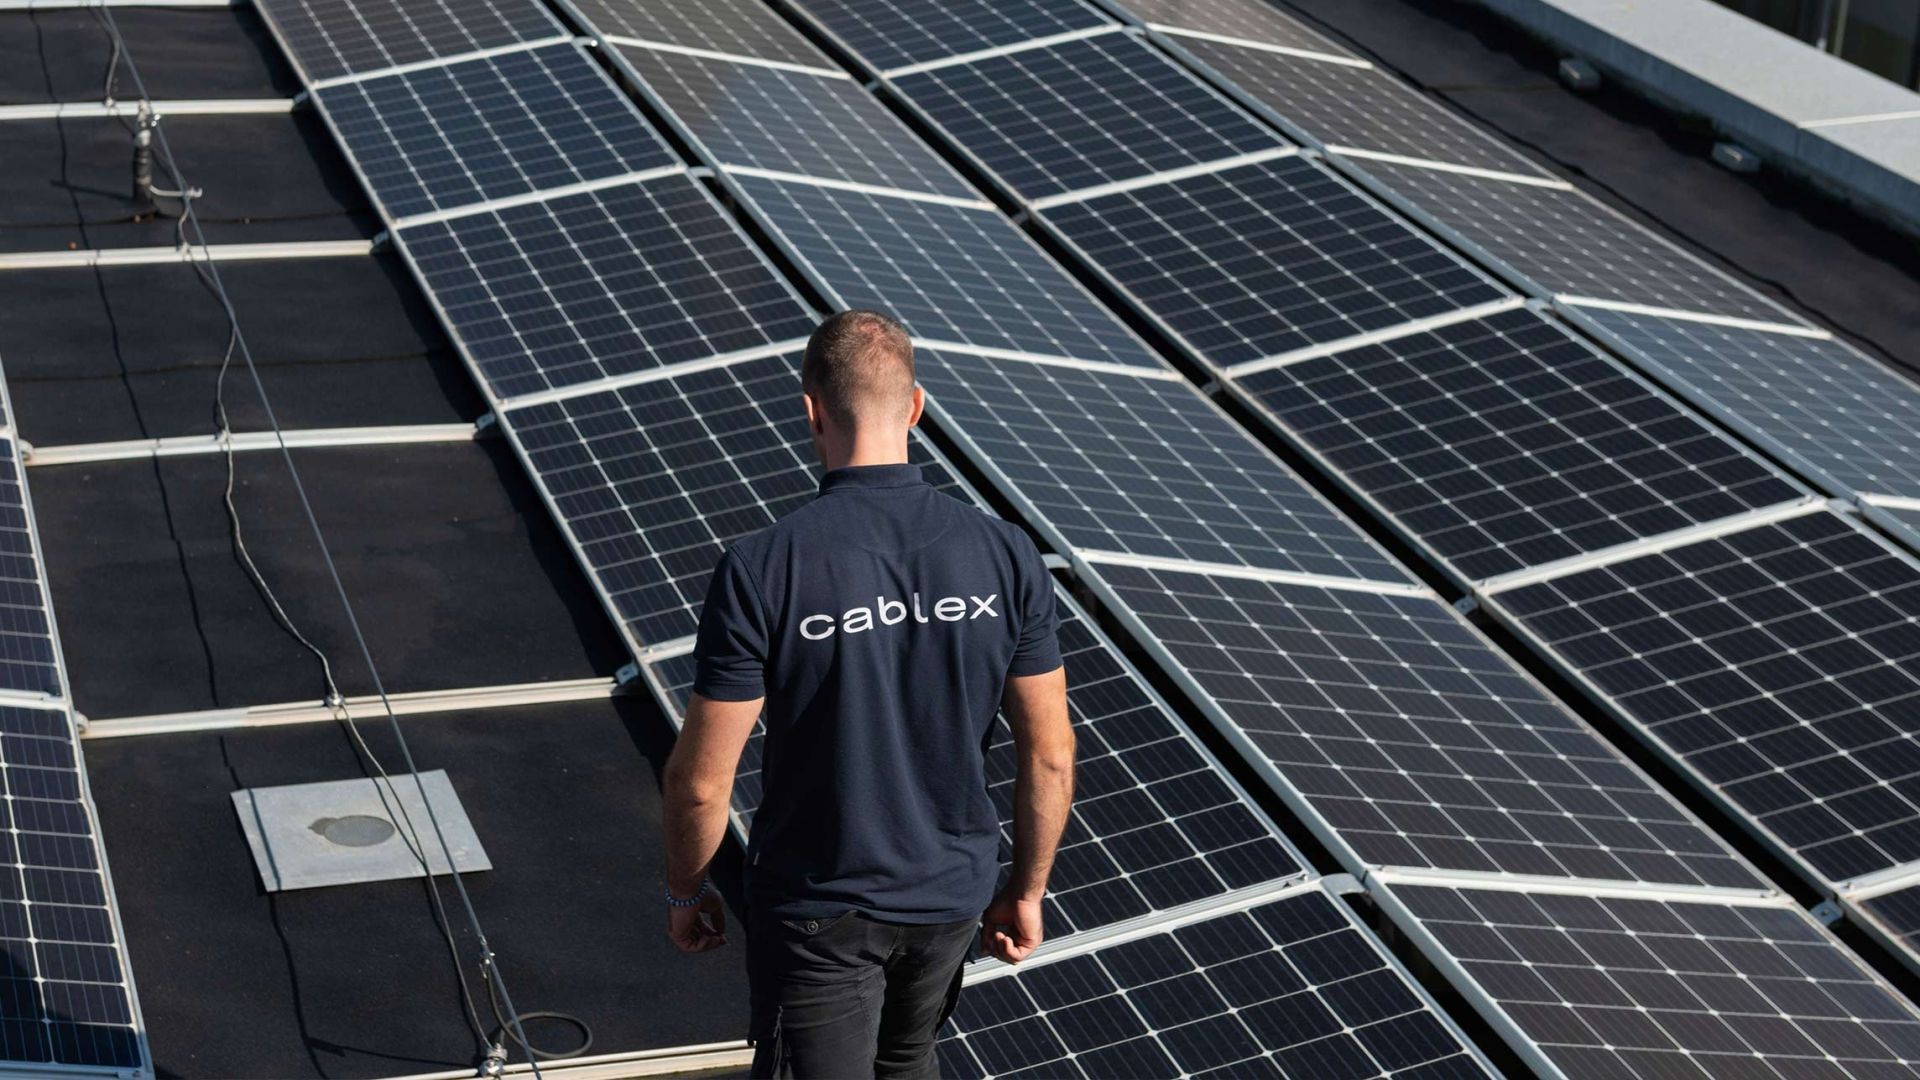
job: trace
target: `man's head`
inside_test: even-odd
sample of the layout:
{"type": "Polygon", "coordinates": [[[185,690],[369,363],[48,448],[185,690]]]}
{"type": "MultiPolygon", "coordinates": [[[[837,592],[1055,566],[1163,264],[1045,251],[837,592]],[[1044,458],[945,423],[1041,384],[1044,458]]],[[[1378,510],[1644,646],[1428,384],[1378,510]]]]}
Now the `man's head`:
{"type": "Polygon", "coordinates": [[[889,315],[867,310],[847,310],[829,317],[816,329],[807,344],[802,365],[802,389],[816,449],[828,469],[850,464],[875,464],[905,462],[907,430],[919,421],[924,395],[915,384],[912,344],[903,326],[889,315]]]}

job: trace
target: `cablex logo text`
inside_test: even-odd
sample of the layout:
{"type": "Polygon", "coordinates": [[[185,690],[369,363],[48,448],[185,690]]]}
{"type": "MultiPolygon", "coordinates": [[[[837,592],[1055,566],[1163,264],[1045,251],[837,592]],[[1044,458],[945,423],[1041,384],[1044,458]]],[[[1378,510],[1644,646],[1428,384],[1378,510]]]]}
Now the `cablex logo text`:
{"type": "Polygon", "coordinates": [[[1000,618],[996,606],[998,593],[985,596],[949,596],[933,601],[931,620],[923,607],[921,596],[916,591],[909,602],[877,596],[875,607],[853,607],[838,617],[830,614],[813,614],[802,619],[798,625],[801,637],[815,641],[824,640],[838,632],[850,635],[868,631],[876,625],[887,627],[899,625],[909,620],[924,625],[936,620],[946,622],[969,621],[983,617],[1000,618]]]}

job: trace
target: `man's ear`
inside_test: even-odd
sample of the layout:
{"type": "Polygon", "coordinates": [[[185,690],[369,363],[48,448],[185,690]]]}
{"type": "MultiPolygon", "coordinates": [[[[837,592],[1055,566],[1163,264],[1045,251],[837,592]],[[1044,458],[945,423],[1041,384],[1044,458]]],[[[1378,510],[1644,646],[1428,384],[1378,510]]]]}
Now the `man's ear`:
{"type": "Polygon", "coordinates": [[[803,392],[802,397],[809,424],[810,431],[815,435],[824,435],[823,420],[824,411],[820,408],[811,395],[803,392]]]}
{"type": "Polygon", "coordinates": [[[917,383],[913,388],[911,398],[911,405],[907,420],[908,427],[912,427],[918,424],[924,412],[925,400],[924,390],[917,383]]]}

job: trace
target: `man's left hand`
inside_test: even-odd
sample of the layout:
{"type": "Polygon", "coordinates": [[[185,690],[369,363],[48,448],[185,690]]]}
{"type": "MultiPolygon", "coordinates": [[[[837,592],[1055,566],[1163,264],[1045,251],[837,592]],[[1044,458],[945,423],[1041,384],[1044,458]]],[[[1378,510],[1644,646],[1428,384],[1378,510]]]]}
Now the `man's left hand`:
{"type": "Polygon", "coordinates": [[[725,927],[726,919],[724,906],[718,893],[709,888],[696,907],[668,907],[669,919],[668,935],[681,951],[689,953],[703,952],[726,944],[725,927]]]}

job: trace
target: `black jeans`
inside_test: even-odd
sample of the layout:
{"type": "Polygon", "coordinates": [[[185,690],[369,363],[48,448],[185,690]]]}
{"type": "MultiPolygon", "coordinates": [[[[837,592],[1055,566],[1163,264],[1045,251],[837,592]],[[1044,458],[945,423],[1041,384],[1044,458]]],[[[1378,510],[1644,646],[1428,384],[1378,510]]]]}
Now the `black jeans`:
{"type": "Polygon", "coordinates": [[[914,925],[883,922],[849,911],[826,919],[789,921],[749,914],[747,948],[752,1012],[750,1033],[757,1044],[751,1074],[754,1078],[914,1078],[938,1076],[933,1051],[937,1033],[958,1000],[963,964],[980,925],[977,918],[942,924],[914,925]]]}

